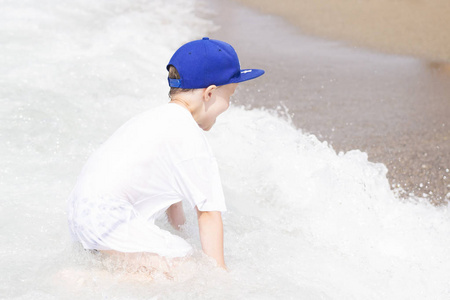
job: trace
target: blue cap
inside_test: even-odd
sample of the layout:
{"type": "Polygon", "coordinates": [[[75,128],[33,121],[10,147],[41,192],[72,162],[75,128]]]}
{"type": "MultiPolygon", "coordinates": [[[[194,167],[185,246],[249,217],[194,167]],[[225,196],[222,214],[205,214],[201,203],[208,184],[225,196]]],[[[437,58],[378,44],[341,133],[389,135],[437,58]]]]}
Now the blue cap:
{"type": "Polygon", "coordinates": [[[202,39],[190,42],[182,46],[175,52],[167,66],[167,71],[171,65],[175,67],[180,75],[180,79],[169,79],[169,86],[177,88],[188,89],[206,88],[211,85],[219,86],[228,84],[241,82],[253,79],[264,74],[264,70],[256,69],[240,69],[240,65],[238,57],[232,46],[227,43],[217,40],[213,40],[206,37],[202,39]]]}

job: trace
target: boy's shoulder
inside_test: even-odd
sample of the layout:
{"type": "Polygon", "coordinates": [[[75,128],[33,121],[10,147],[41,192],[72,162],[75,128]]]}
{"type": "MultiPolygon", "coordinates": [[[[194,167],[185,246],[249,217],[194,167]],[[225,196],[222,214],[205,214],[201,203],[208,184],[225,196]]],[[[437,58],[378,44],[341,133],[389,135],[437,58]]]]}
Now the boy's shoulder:
{"type": "Polygon", "coordinates": [[[130,127],[131,131],[136,130],[140,131],[144,130],[148,136],[163,138],[192,139],[203,138],[203,133],[188,110],[174,103],[167,103],[148,110],[137,115],[128,122],[130,127]]]}
{"type": "Polygon", "coordinates": [[[174,104],[167,103],[162,105],[152,108],[146,110],[136,115],[130,119],[127,123],[129,124],[138,123],[136,124],[148,125],[153,123],[156,125],[160,125],[162,126],[156,126],[161,129],[166,127],[162,125],[175,124],[182,123],[182,124],[191,123],[192,116],[190,114],[187,110],[174,104]]]}

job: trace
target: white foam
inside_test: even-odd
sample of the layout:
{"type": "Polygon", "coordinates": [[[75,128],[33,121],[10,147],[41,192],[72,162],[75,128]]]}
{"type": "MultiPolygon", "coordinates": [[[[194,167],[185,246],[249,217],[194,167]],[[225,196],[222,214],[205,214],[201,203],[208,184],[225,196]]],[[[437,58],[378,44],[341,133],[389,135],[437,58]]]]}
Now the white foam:
{"type": "MultiPolygon", "coordinates": [[[[244,278],[250,278],[254,274],[267,274],[269,278],[282,276],[284,280],[261,282],[262,286],[278,284],[277,289],[282,290],[284,283],[293,281],[298,289],[308,287],[310,281],[314,282],[314,289],[333,299],[377,299],[387,297],[394,299],[415,299],[419,296],[441,298],[450,291],[445,283],[450,267],[450,257],[448,253],[450,224],[447,207],[437,208],[426,203],[412,200],[400,201],[390,189],[384,165],[368,162],[366,154],[357,150],[337,154],[325,143],[319,142],[314,136],[301,133],[286,122],[264,111],[247,111],[241,108],[232,108],[210,136],[222,166],[225,187],[231,212],[226,221],[233,229],[235,243],[244,248],[236,257],[251,251],[254,262],[247,264],[244,278]]],[[[236,244],[228,243],[227,250],[234,253],[236,244]]]]}
{"type": "MultiPolygon", "coordinates": [[[[125,120],[140,111],[167,101],[167,89],[165,65],[173,51],[182,43],[206,35],[213,24],[193,14],[199,4],[194,1],[49,1],[4,2],[0,14],[0,158],[0,298],[21,299],[54,299],[71,297],[78,299],[107,298],[114,299],[245,298],[264,299],[287,298],[322,299],[447,299],[450,292],[447,281],[450,271],[450,220],[447,207],[438,208],[412,198],[401,202],[389,188],[385,166],[368,162],[366,154],[358,151],[337,154],[325,143],[296,129],[287,121],[267,111],[230,107],[208,135],[219,162],[229,210],[225,217],[226,257],[230,273],[221,272],[212,267],[210,261],[198,252],[189,260],[176,267],[166,276],[163,271],[153,274],[153,281],[144,275],[130,278],[121,266],[72,246],[66,228],[65,201],[87,156],[125,120]]],[[[198,237],[194,214],[189,210],[188,223],[183,234],[199,250],[198,237]]],[[[237,97],[245,97],[245,93],[237,93],[237,97]]]]}

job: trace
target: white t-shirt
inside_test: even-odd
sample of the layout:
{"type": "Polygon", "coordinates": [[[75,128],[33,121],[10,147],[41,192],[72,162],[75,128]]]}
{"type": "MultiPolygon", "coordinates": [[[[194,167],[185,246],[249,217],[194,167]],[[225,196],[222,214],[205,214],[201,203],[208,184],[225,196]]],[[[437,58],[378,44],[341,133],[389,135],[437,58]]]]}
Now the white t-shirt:
{"type": "MultiPolygon", "coordinates": [[[[202,211],[225,211],[226,208],[217,163],[202,129],[197,124],[188,110],[176,104],[170,103],[157,108],[144,112],[133,118],[121,127],[95,152],[91,156],[82,170],[75,187],[69,199],[69,225],[73,234],[88,249],[109,249],[128,252],[145,251],[152,252],[151,249],[114,249],[114,245],[104,245],[106,239],[121,227],[127,226],[139,217],[139,223],[146,222],[152,227],[156,217],[163,212],[171,205],[180,201],[186,202],[202,211]]],[[[129,232],[134,227],[128,227],[125,231],[129,232]]],[[[149,241],[149,243],[158,243],[158,241],[149,241]]]]}

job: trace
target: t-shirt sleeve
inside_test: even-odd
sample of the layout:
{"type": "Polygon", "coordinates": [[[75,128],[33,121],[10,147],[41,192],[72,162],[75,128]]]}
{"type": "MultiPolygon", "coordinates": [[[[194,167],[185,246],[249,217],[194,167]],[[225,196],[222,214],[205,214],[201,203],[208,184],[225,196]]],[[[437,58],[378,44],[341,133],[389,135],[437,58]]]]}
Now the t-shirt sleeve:
{"type": "Polygon", "coordinates": [[[190,203],[192,207],[197,206],[198,210],[203,211],[226,211],[226,207],[222,187],[218,168],[216,160],[212,157],[208,158],[201,157],[199,158],[193,158],[179,162],[174,167],[174,174],[177,187],[183,198],[190,203]]]}

